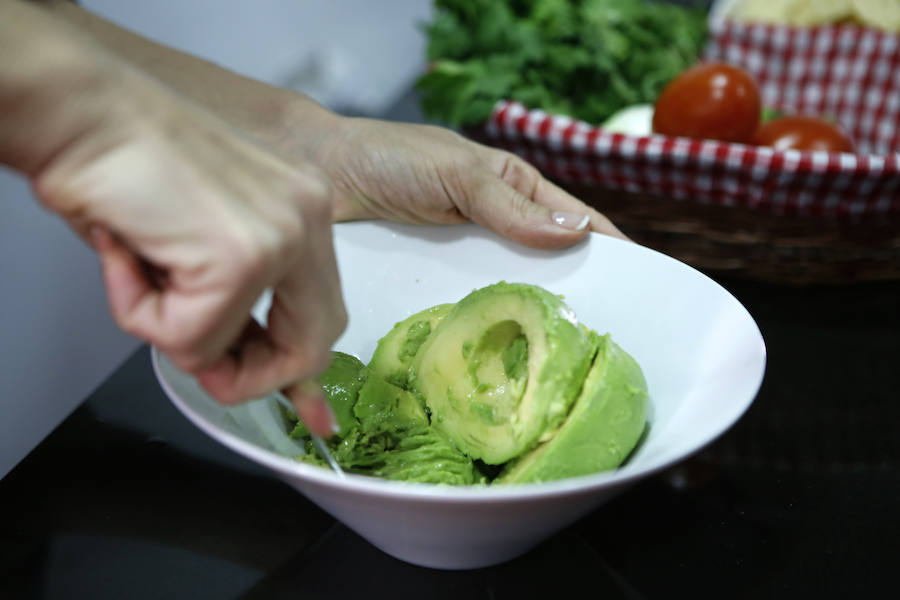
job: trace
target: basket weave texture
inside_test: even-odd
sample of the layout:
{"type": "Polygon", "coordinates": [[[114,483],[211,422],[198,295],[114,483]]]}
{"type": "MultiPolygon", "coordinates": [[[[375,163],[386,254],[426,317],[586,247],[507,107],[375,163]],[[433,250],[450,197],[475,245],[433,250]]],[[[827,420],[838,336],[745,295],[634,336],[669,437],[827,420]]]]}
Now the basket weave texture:
{"type": "Polygon", "coordinates": [[[499,102],[485,127],[467,133],[483,142],[515,152],[577,196],[602,211],[635,240],[706,270],[762,280],[792,283],[832,283],[900,279],[900,36],[853,25],[828,26],[805,29],[768,25],[751,25],[722,20],[713,23],[704,57],[746,67],[758,80],[764,105],[786,113],[818,114],[832,117],[854,138],[858,154],[788,151],[707,140],[616,134],[566,116],[552,115],[511,102],[499,102]]]}

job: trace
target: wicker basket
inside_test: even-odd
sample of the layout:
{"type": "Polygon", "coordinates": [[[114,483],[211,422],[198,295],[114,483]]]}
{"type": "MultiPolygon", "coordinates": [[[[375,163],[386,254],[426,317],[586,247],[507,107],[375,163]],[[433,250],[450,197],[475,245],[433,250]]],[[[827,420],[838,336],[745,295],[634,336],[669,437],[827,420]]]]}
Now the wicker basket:
{"type": "Polygon", "coordinates": [[[840,284],[885,280],[900,280],[900,218],[891,215],[852,222],[841,220],[767,214],[747,208],[706,204],[582,185],[558,182],[573,194],[604,213],[624,232],[637,242],[670,255],[712,275],[735,276],[748,279],[800,285],[819,283],[840,284]]]}
{"type": "Polygon", "coordinates": [[[711,35],[705,52],[706,58],[731,62],[749,70],[759,82],[764,105],[786,112],[833,115],[857,143],[858,154],[785,151],[715,141],[615,134],[561,115],[551,115],[511,102],[500,102],[487,125],[466,132],[479,141],[517,153],[576,196],[600,210],[635,240],[710,273],[792,284],[841,283],[900,279],[900,70],[900,36],[848,25],[800,29],[779,26],[742,24],[720,19],[711,22],[711,35]]]}
{"type": "MultiPolygon", "coordinates": [[[[637,242],[674,257],[711,275],[733,276],[753,280],[797,285],[818,284],[845,284],[876,281],[900,280],[900,214],[893,212],[854,219],[775,214],[748,207],[699,202],[688,199],[677,200],[672,197],[575,182],[551,177],[555,183],[608,217],[627,235],[637,242]]],[[[465,129],[466,136],[481,143],[515,151],[516,147],[504,143],[482,129],[465,129]]]]}

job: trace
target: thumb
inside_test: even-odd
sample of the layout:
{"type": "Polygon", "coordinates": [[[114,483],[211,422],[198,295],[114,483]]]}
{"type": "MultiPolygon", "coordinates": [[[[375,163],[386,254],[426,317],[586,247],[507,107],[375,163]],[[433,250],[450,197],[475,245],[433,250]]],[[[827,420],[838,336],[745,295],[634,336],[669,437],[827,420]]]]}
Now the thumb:
{"type": "Polygon", "coordinates": [[[591,221],[588,213],[569,212],[558,210],[538,204],[517,191],[502,179],[493,176],[486,179],[466,216],[475,222],[503,236],[527,246],[545,249],[561,248],[573,245],[587,235],[591,221]]]}
{"type": "Polygon", "coordinates": [[[114,319],[123,330],[134,335],[140,335],[134,319],[141,306],[153,303],[159,294],[149,279],[138,259],[131,251],[115,238],[113,234],[103,226],[93,225],[90,230],[90,241],[99,257],[110,310],[114,319]]]}

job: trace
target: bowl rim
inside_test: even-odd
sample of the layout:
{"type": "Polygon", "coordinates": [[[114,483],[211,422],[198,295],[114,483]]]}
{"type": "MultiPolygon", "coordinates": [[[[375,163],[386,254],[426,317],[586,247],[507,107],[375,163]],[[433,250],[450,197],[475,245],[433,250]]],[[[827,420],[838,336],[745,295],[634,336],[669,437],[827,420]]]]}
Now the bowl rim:
{"type": "MultiPolygon", "coordinates": [[[[727,418],[716,432],[686,450],[639,468],[620,467],[615,470],[546,482],[497,485],[472,485],[458,486],[398,481],[347,473],[343,479],[328,469],[300,462],[247,441],[209,421],[183,399],[163,374],[161,363],[164,360],[177,370],[156,346],[150,346],[151,362],[156,379],[171,402],[190,421],[205,433],[238,454],[275,472],[284,479],[301,479],[321,487],[366,494],[373,497],[414,499],[439,503],[505,503],[593,493],[603,490],[612,490],[630,484],[671,467],[702,450],[732,428],[754,402],[764,380],[767,364],[767,351],[764,339],[757,323],[744,305],[729,291],[706,274],[670,256],[645,246],[639,246],[642,251],[650,252],[690,270],[729,297],[750,321],[755,331],[761,364],[750,393],[742,402],[740,408],[727,418]]],[[[462,224],[458,228],[474,228],[473,224],[462,224]]],[[[609,238],[612,242],[633,243],[609,238]]],[[[609,237],[592,231],[591,235],[609,237]]]]}

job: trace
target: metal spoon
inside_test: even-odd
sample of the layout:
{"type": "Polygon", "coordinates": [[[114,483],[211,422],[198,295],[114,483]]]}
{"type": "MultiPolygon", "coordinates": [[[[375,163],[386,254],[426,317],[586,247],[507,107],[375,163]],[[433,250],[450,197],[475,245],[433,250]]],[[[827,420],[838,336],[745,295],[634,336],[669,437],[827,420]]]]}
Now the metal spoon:
{"type": "MultiPolygon", "coordinates": [[[[310,432],[310,437],[317,451],[326,461],[339,478],[344,478],[345,474],[328,449],[323,439],[319,436],[310,432]]],[[[296,412],[290,400],[280,391],[275,391],[272,395],[279,403],[283,407],[292,414],[296,415],[296,412]]]]}

